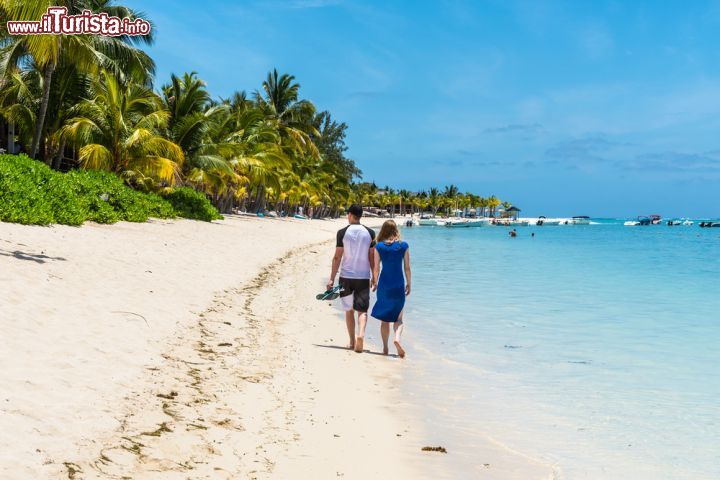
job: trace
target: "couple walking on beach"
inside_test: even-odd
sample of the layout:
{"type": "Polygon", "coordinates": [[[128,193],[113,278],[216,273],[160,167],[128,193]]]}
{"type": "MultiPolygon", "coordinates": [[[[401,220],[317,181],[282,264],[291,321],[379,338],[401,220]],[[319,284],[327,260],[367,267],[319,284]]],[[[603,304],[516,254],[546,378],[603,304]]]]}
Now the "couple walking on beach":
{"type": "Polygon", "coordinates": [[[400,357],[404,358],[405,352],[400,342],[403,329],[403,310],[406,296],[411,292],[411,278],[410,261],[408,244],[401,240],[399,230],[395,222],[391,220],[384,222],[376,239],[375,233],[372,229],[360,224],[363,211],[360,205],[352,205],[348,210],[348,225],[337,232],[336,248],[332,263],[331,275],[327,285],[328,290],[333,289],[338,269],[340,274],[339,283],[341,290],[340,297],[345,313],[346,324],[349,337],[349,348],[359,353],[363,352],[364,339],[370,300],[370,290],[377,291],[377,299],[370,314],[381,322],[380,330],[383,343],[383,354],[387,355],[389,351],[388,343],[391,323],[394,328],[394,344],[400,357]]]}

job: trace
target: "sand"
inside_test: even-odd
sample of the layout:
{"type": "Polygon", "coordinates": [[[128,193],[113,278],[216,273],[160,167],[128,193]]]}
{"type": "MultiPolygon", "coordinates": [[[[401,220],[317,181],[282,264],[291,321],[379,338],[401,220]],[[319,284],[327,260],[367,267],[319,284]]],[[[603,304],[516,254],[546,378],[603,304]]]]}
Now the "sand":
{"type": "MultiPolygon", "coordinates": [[[[451,478],[451,454],[420,452],[422,446],[439,444],[416,414],[410,414],[401,393],[404,372],[413,367],[411,349],[406,360],[379,355],[378,324],[371,319],[365,353],[357,354],[343,348],[347,340],[341,313],[328,303],[314,300],[327,279],[335,232],[342,222],[230,217],[218,222],[162,221],[134,224],[34,227],[0,223],[0,325],[3,337],[0,360],[0,478],[264,479],[269,478],[451,478]]],[[[551,478],[547,470],[513,455],[500,454],[491,446],[479,453],[493,466],[482,478],[551,478]]]]}

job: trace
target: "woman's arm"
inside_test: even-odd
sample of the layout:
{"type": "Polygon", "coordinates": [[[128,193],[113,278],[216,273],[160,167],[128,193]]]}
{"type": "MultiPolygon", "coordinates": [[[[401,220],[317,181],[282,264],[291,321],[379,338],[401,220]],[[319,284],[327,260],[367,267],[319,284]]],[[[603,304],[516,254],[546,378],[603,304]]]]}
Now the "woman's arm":
{"type": "Polygon", "coordinates": [[[411,289],[411,273],[410,258],[409,249],[406,249],[404,256],[404,271],[405,275],[406,283],[405,291],[406,295],[410,295],[411,289]]]}
{"type": "Polygon", "coordinates": [[[372,269],[372,278],[371,285],[372,291],[376,291],[377,287],[378,278],[380,269],[380,257],[378,252],[374,252],[373,256],[372,269]]]}

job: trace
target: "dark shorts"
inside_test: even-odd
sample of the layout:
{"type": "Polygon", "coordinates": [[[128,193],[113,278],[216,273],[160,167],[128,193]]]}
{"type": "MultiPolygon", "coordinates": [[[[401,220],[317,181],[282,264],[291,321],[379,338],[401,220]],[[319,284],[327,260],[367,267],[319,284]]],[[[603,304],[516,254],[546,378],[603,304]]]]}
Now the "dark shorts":
{"type": "Polygon", "coordinates": [[[370,298],[370,279],[350,279],[339,277],[339,283],[342,288],[340,296],[341,300],[346,311],[353,310],[363,313],[367,312],[369,308],[370,298]]]}

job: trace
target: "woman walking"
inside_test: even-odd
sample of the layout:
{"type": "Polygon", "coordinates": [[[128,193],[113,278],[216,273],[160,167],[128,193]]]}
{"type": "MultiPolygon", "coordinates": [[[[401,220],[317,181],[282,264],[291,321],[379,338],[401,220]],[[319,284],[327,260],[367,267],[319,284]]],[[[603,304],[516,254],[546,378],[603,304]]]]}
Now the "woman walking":
{"type": "Polygon", "coordinates": [[[389,351],[388,345],[390,324],[394,325],[394,344],[400,357],[405,358],[405,352],[401,345],[400,340],[403,330],[403,310],[405,302],[405,297],[409,295],[411,290],[411,275],[409,249],[408,244],[401,240],[397,224],[392,220],[387,220],[382,226],[377,238],[376,250],[378,254],[374,256],[373,281],[373,291],[377,290],[377,300],[372,310],[371,315],[381,321],[381,335],[383,342],[383,354],[387,355],[389,351]]]}

